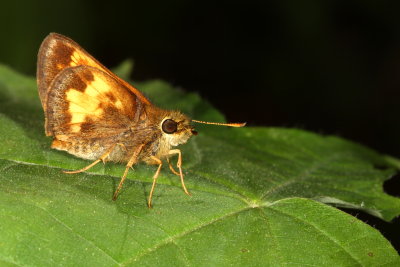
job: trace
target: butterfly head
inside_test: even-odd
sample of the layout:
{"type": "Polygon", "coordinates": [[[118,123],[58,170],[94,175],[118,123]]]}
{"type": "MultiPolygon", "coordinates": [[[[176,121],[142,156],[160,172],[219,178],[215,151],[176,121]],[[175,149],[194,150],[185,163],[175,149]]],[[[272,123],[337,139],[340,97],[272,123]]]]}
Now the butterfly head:
{"type": "Polygon", "coordinates": [[[185,115],[179,112],[172,112],[163,119],[160,126],[162,133],[168,141],[171,146],[175,146],[186,143],[189,138],[194,135],[197,135],[197,133],[194,129],[194,127],[190,124],[191,120],[185,115]]]}

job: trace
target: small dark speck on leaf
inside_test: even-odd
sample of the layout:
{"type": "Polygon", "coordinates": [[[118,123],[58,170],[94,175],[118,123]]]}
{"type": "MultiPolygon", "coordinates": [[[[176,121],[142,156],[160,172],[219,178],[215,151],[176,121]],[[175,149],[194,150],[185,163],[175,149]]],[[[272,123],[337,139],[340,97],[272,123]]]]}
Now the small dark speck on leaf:
{"type": "Polygon", "coordinates": [[[368,252],[368,256],[373,257],[374,256],[373,252],[368,252]]]}

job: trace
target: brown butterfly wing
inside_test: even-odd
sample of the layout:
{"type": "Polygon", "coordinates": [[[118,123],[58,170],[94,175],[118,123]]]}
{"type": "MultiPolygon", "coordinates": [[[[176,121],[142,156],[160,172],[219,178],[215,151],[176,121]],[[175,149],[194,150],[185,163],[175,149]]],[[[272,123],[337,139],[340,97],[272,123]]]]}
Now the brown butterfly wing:
{"type": "Polygon", "coordinates": [[[47,98],[46,123],[45,127],[48,134],[53,136],[59,140],[77,140],[113,137],[129,129],[138,119],[141,113],[143,105],[140,99],[115,77],[97,68],[86,66],[78,66],[66,68],[56,76],[50,84],[47,98]]]}
{"type": "Polygon", "coordinates": [[[50,86],[55,77],[66,68],[80,66],[90,66],[98,69],[114,77],[145,104],[150,104],[149,100],[146,98],[135,88],[115,75],[95,59],[74,41],[60,34],[55,33],[51,33],[43,41],[39,50],[37,66],[37,81],[39,94],[44,111],[46,112],[47,108],[47,100],[48,94],[51,89],[50,86]]]}

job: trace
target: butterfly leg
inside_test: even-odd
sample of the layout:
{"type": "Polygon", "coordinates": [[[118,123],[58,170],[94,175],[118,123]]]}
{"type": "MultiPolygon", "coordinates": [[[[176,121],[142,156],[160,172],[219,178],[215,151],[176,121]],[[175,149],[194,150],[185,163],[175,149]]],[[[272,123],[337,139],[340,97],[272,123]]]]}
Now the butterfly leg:
{"type": "Polygon", "coordinates": [[[180,173],[175,170],[172,165],[170,161],[170,159],[171,158],[167,157],[167,161],[170,169],[172,173],[176,174],[174,175],[180,176],[180,173]]]}
{"type": "Polygon", "coordinates": [[[182,166],[182,158],[181,151],[178,149],[173,149],[168,152],[169,155],[178,154],[177,168],[179,169],[179,174],[182,186],[182,187],[184,191],[187,195],[191,195],[188,191],[186,187],[184,182],[184,178],[181,166],[182,166]]]}
{"type": "Polygon", "coordinates": [[[116,200],[124,182],[128,173],[129,169],[135,164],[140,153],[145,144],[142,144],[137,148],[128,162],[125,169],[123,176],[122,176],[119,184],[113,196],[113,200],[116,200]]]}
{"type": "Polygon", "coordinates": [[[162,166],[162,161],[160,159],[153,156],[152,155],[152,159],[158,164],[158,168],[156,172],[153,177],[153,181],[151,190],[149,196],[148,203],[148,207],[151,208],[152,206],[152,198],[156,183],[158,177],[162,166]]]}
{"type": "Polygon", "coordinates": [[[89,169],[94,166],[101,161],[105,162],[105,160],[113,150],[114,149],[116,145],[113,145],[98,159],[87,166],[81,169],[73,171],[62,171],[65,173],[69,174],[73,174],[83,172],[89,169]]]}

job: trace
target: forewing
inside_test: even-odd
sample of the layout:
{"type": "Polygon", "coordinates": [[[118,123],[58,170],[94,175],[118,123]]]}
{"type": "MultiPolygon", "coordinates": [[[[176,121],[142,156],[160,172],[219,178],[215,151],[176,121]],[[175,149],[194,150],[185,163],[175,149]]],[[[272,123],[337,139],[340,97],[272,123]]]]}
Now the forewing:
{"type": "Polygon", "coordinates": [[[96,138],[101,138],[114,136],[128,129],[138,118],[143,104],[140,99],[115,77],[97,68],[87,66],[67,67],[55,77],[49,87],[49,91],[47,100],[46,121],[45,129],[47,135],[55,136],[56,139],[63,140],[73,137],[85,138],[89,139],[96,138]]]}
{"type": "Polygon", "coordinates": [[[62,35],[55,33],[51,33],[43,41],[39,50],[37,65],[37,79],[39,95],[41,100],[44,111],[46,112],[47,108],[47,100],[48,94],[51,89],[50,86],[55,77],[66,68],[80,66],[88,66],[96,68],[114,77],[130,91],[136,95],[144,103],[150,103],[139,91],[115,75],[95,59],[92,56],[76,43],[70,39],[62,35]]]}

